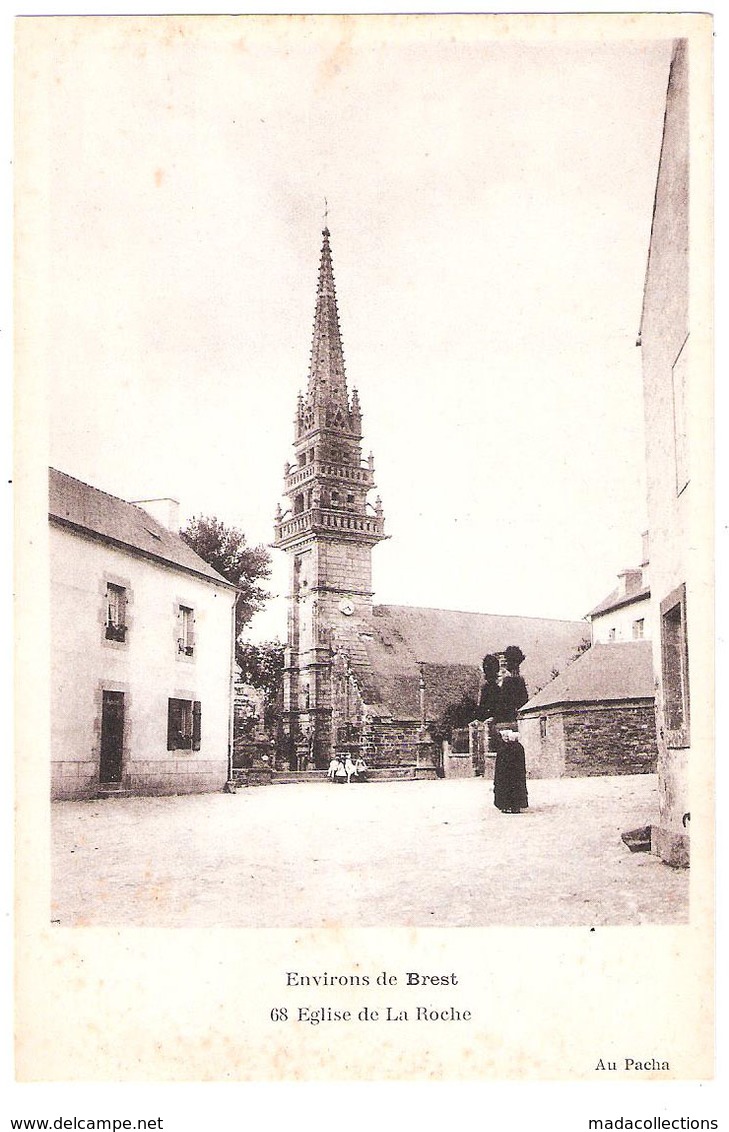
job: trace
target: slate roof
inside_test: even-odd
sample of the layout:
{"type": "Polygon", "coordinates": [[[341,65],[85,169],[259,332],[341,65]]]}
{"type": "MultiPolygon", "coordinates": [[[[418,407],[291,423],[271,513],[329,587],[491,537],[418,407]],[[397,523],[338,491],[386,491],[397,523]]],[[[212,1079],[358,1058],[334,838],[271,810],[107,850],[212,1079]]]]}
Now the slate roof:
{"type": "Polygon", "coordinates": [[[58,470],[49,468],[49,519],[58,524],[132,552],[204,578],[231,589],[236,588],[203,560],[178,536],[158,522],[142,508],[91,486],[58,470]]]}
{"type": "Polygon", "coordinates": [[[644,640],[601,643],[595,644],[570,665],[555,679],[529,700],[522,710],[525,714],[537,709],[563,704],[604,702],[654,698],[654,680],[651,642],[644,640]]]}
{"type": "Polygon", "coordinates": [[[481,680],[481,660],[486,653],[498,653],[511,644],[519,645],[527,657],[520,669],[529,689],[541,687],[550,680],[553,668],[564,668],[574,656],[580,644],[589,639],[589,626],[581,622],[487,614],[417,607],[375,605],[371,618],[362,623],[360,636],[367,662],[355,666],[365,701],[375,706],[379,705],[395,719],[418,719],[420,714],[420,676],[421,664],[425,681],[426,713],[430,719],[437,718],[448,704],[458,701],[465,691],[477,698],[481,680]]]}
{"type": "Polygon", "coordinates": [[[631,593],[621,593],[618,587],[614,590],[585,616],[588,618],[592,618],[598,615],[630,604],[638,601],[650,598],[650,587],[643,587],[631,593]]]}

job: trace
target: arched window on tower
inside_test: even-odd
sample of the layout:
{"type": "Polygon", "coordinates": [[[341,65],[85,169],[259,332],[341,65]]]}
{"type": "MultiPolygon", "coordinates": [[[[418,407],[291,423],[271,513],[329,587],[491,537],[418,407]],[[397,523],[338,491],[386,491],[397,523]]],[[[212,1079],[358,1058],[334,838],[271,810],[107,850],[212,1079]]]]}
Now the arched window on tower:
{"type": "Polygon", "coordinates": [[[303,513],[304,509],[304,497],[303,493],[299,493],[294,500],[294,515],[298,515],[303,513]]]}

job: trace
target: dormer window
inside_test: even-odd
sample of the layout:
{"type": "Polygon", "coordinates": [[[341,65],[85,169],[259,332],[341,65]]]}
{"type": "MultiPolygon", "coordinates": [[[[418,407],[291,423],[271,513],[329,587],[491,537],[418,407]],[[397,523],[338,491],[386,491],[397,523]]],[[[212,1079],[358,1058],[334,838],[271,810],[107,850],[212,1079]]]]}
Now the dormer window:
{"type": "Polygon", "coordinates": [[[127,629],[126,622],[126,587],[107,582],[106,595],[106,614],[105,639],[121,643],[125,642],[127,629]]]}
{"type": "Polygon", "coordinates": [[[189,657],[193,657],[195,644],[194,637],[194,612],[192,608],[180,604],[178,617],[179,623],[178,652],[189,657]]]}

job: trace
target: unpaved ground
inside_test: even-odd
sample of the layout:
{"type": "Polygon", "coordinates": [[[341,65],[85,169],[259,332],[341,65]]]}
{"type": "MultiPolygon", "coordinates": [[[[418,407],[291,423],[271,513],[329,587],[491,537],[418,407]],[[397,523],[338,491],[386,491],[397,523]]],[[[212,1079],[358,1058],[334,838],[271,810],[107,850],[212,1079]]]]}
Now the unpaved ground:
{"type": "Polygon", "coordinates": [[[656,777],[618,777],[530,781],[530,812],[504,816],[492,806],[491,784],[481,779],[423,782],[380,782],[356,785],[290,784],[247,789],[235,794],[64,802],[53,804],[53,919],[63,925],[125,925],[183,927],[226,927],[594,925],[686,922],[688,915],[688,872],[672,870],[648,853],[630,854],[621,841],[620,832],[655,821],[656,777]]]}

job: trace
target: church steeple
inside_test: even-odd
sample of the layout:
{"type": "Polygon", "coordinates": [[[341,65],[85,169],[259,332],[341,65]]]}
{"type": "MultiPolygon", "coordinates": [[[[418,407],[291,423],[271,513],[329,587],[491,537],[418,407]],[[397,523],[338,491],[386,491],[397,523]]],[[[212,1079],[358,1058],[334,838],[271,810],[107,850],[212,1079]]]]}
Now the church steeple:
{"type": "Polygon", "coordinates": [[[345,541],[357,541],[371,546],[385,537],[382,509],[375,509],[366,497],[375,486],[373,459],[363,464],[361,451],[362,417],[358,391],[354,388],[350,397],[347,385],[333,271],[329,229],[325,225],[317,283],[312,346],[306,395],[298,394],[295,418],[295,464],[287,466],[284,491],[290,501],[290,509],[276,519],[276,546],[287,548],[306,534],[325,533],[345,541]]]}
{"type": "Polygon", "coordinates": [[[325,226],[322,233],[323,239],[317,285],[314,322],[307,390],[296,410],[297,438],[314,428],[334,428],[346,431],[359,438],[361,434],[361,416],[356,391],[350,403],[347,384],[331,253],[329,228],[325,226]]]}
{"type": "Polygon", "coordinates": [[[308,743],[318,766],[326,766],[334,743],[333,718],[333,669],[335,652],[346,640],[351,655],[363,647],[359,633],[372,611],[371,553],[374,545],[385,538],[383,509],[379,497],[373,504],[368,497],[375,487],[373,458],[362,459],[362,415],[357,389],[348,394],[333,272],[329,230],[325,223],[317,284],[312,348],[306,393],[298,396],[294,421],[294,460],[285,464],[284,479],[285,510],[276,510],[274,547],[285,550],[289,558],[289,602],[286,659],[284,674],[284,723],[292,749],[300,742],[308,743]]]}
{"type": "Polygon", "coordinates": [[[345,405],[348,401],[344,361],[329,238],[329,229],[325,227],[322,234],[323,240],[317,286],[316,305],[307,395],[309,399],[325,400],[331,399],[345,405]]]}

